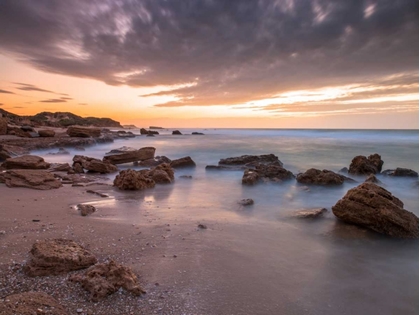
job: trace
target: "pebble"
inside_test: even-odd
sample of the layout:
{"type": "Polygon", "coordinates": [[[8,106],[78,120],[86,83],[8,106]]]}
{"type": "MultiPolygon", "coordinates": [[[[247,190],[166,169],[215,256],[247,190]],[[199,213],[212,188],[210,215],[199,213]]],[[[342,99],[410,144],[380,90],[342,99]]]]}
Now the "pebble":
{"type": "Polygon", "coordinates": [[[75,311],[78,313],[82,313],[83,311],[83,309],[80,309],[80,308],[75,311]]]}

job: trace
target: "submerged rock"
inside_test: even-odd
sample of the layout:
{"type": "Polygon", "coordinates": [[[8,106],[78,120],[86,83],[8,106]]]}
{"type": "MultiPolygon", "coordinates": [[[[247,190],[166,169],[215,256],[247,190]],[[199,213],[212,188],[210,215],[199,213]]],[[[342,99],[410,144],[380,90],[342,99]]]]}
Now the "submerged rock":
{"type": "Polygon", "coordinates": [[[348,172],[349,174],[360,175],[365,175],[376,174],[381,172],[384,161],[381,160],[381,156],[380,155],[375,153],[376,154],[371,155],[368,157],[362,156],[358,156],[354,157],[349,167],[349,171],[348,172]]]}
{"type": "Polygon", "coordinates": [[[125,146],[115,149],[113,149],[109,152],[106,153],[106,155],[111,155],[124,153],[129,152],[135,151],[138,150],[132,147],[125,146]]]}
{"type": "Polygon", "coordinates": [[[394,170],[384,170],[381,174],[389,176],[402,177],[416,177],[418,178],[419,176],[417,172],[411,169],[403,168],[397,168],[394,170]]]}
{"type": "Polygon", "coordinates": [[[204,135],[204,133],[198,132],[192,132],[192,135],[204,135]]]}
{"type": "Polygon", "coordinates": [[[243,199],[239,201],[238,200],[238,204],[242,205],[243,206],[249,206],[254,204],[254,200],[249,198],[247,199],[243,199]]]}
{"type": "Polygon", "coordinates": [[[50,167],[50,163],[45,162],[43,158],[38,156],[32,155],[22,155],[24,156],[20,156],[12,158],[6,159],[5,163],[3,161],[2,167],[6,169],[47,169],[50,167]]]}
{"type": "Polygon", "coordinates": [[[321,216],[328,211],[326,208],[314,208],[310,209],[300,210],[294,213],[293,217],[300,218],[317,218],[321,216]]]}
{"type": "Polygon", "coordinates": [[[368,182],[378,184],[382,184],[382,182],[381,181],[377,179],[375,175],[371,174],[372,175],[369,175],[365,181],[366,182],[368,182]]]}
{"type": "Polygon", "coordinates": [[[131,269],[125,266],[118,264],[112,260],[108,263],[98,264],[89,268],[84,274],[73,275],[68,279],[71,281],[80,283],[85,290],[89,291],[91,295],[90,297],[92,301],[97,302],[101,299],[116,292],[121,288],[137,296],[146,293],[144,289],[139,284],[137,277],[131,269]]]}
{"type": "Polygon", "coordinates": [[[189,156],[178,159],[170,161],[170,166],[173,168],[193,167],[197,166],[196,165],[194,161],[192,160],[190,156],[189,156]]]}
{"type": "Polygon", "coordinates": [[[8,187],[23,187],[41,190],[55,189],[62,186],[62,182],[55,178],[53,174],[43,170],[32,170],[18,169],[16,170],[9,170],[0,174],[0,182],[4,182],[8,187]]]}
{"type": "Polygon", "coordinates": [[[24,267],[24,272],[28,275],[33,277],[38,276],[45,276],[56,275],[72,271],[86,268],[96,263],[97,259],[83,247],[71,240],[63,239],[47,239],[34,243],[30,252],[31,256],[29,262],[24,267]]]}
{"type": "Polygon", "coordinates": [[[156,156],[155,158],[142,161],[138,162],[133,162],[136,164],[134,165],[140,166],[151,167],[156,166],[165,163],[171,164],[171,160],[165,156],[156,156]]]}
{"type": "Polygon", "coordinates": [[[126,170],[122,170],[116,177],[113,183],[116,187],[122,190],[139,190],[143,189],[152,188],[155,186],[155,181],[147,177],[147,175],[141,173],[131,169],[126,170]]]}
{"type": "Polygon", "coordinates": [[[182,133],[178,130],[174,130],[173,132],[172,130],[172,135],[182,135],[182,133]]]}
{"type": "Polygon", "coordinates": [[[22,293],[19,293],[7,296],[4,299],[0,300],[0,314],[5,315],[39,315],[43,314],[54,315],[68,315],[68,312],[53,297],[43,292],[26,292],[22,293]]]}
{"type": "Polygon", "coordinates": [[[260,164],[262,165],[257,165],[255,169],[249,169],[245,170],[242,180],[242,183],[248,185],[252,185],[262,180],[264,181],[268,181],[281,182],[287,180],[293,179],[294,177],[293,173],[292,173],[281,166],[276,164],[260,164]]]}
{"type": "Polygon", "coordinates": [[[333,172],[328,170],[322,170],[311,168],[305,172],[297,175],[296,180],[300,183],[304,184],[323,185],[342,185],[345,181],[354,182],[354,180],[342,175],[333,172]]]}
{"type": "Polygon", "coordinates": [[[403,208],[403,202],[394,196],[387,190],[372,183],[364,183],[354,188],[349,190],[346,195],[333,206],[332,210],[335,216],[346,222],[362,226],[383,234],[401,238],[413,238],[418,239],[419,235],[419,220],[417,216],[403,208]]]}

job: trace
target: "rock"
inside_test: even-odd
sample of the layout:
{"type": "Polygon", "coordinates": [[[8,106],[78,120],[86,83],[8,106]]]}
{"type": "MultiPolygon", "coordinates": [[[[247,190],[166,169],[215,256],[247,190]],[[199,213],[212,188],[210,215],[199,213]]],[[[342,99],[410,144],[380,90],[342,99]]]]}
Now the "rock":
{"type": "Polygon", "coordinates": [[[22,169],[20,170],[9,170],[0,174],[0,182],[4,182],[8,187],[23,187],[36,189],[40,190],[44,190],[55,189],[61,187],[62,185],[60,181],[54,177],[55,176],[47,171],[41,170],[26,170],[22,169]]]}
{"type": "Polygon", "coordinates": [[[308,209],[297,211],[293,216],[297,218],[317,218],[321,216],[326,212],[329,211],[325,208],[315,208],[311,209],[308,209]]]}
{"type": "Polygon", "coordinates": [[[55,164],[51,164],[50,169],[51,171],[60,172],[67,172],[71,170],[72,169],[70,165],[67,163],[60,164],[58,163],[53,163],[55,164]]]}
{"type": "Polygon", "coordinates": [[[83,166],[79,163],[75,163],[77,162],[73,163],[72,170],[73,168],[74,173],[79,174],[85,173],[84,172],[83,166]]]}
{"type": "Polygon", "coordinates": [[[180,176],[178,177],[180,178],[187,179],[191,179],[194,178],[190,175],[182,175],[180,176]]]}
{"type": "Polygon", "coordinates": [[[132,147],[122,146],[124,147],[121,147],[117,149],[112,149],[111,151],[106,153],[106,155],[111,155],[124,153],[129,152],[130,152],[138,150],[132,147]]]}
{"type": "Polygon", "coordinates": [[[39,315],[43,314],[54,315],[67,315],[69,314],[54,298],[47,294],[43,292],[26,292],[10,295],[0,300],[0,314],[5,315],[39,315]]]}
{"type": "Polygon", "coordinates": [[[130,169],[126,170],[122,170],[116,177],[113,183],[116,187],[122,190],[139,190],[143,189],[152,188],[155,186],[155,182],[140,172],[130,169]]]}
{"type": "Polygon", "coordinates": [[[64,148],[59,148],[58,152],[53,153],[49,153],[49,155],[68,155],[71,153],[64,148]]]}
{"type": "Polygon", "coordinates": [[[119,264],[111,260],[109,263],[98,264],[89,268],[84,274],[72,275],[68,280],[80,283],[85,290],[89,291],[91,295],[90,297],[92,301],[97,302],[107,296],[116,292],[121,288],[122,288],[130,292],[136,296],[146,293],[140,285],[139,285],[137,277],[130,268],[119,264]]]}
{"type": "Polygon", "coordinates": [[[71,240],[63,239],[48,239],[35,242],[30,252],[31,256],[29,262],[24,267],[24,272],[28,275],[33,277],[38,276],[45,276],[56,275],[72,271],[86,268],[97,263],[97,259],[83,247],[71,240]]]}
{"type": "Polygon", "coordinates": [[[43,158],[38,156],[32,155],[25,155],[21,156],[7,159],[6,160],[2,165],[3,168],[8,169],[47,169],[50,167],[50,163],[45,162],[43,158]]]}
{"type": "Polygon", "coordinates": [[[173,168],[193,167],[197,166],[196,165],[194,161],[192,160],[190,156],[189,156],[174,160],[171,161],[170,166],[173,168]]]}
{"type": "Polygon", "coordinates": [[[182,133],[178,130],[174,130],[173,132],[172,130],[172,135],[182,135],[182,133]]]}
{"type": "Polygon", "coordinates": [[[339,174],[333,172],[328,170],[321,170],[312,168],[303,173],[297,175],[296,179],[299,183],[303,184],[324,185],[342,185],[346,181],[354,182],[354,180],[339,174]]]}
{"type": "Polygon", "coordinates": [[[196,132],[192,132],[192,135],[204,135],[204,133],[196,132]]]}
{"type": "Polygon", "coordinates": [[[146,160],[155,158],[154,157],[155,151],[156,149],[152,147],[145,147],[138,150],[125,152],[120,154],[105,156],[103,159],[104,162],[108,162],[112,164],[121,164],[126,163],[146,160]]]}
{"type": "Polygon", "coordinates": [[[207,229],[207,226],[203,224],[198,224],[198,228],[203,229],[207,229]]]}
{"type": "Polygon", "coordinates": [[[20,127],[20,129],[26,132],[33,132],[34,130],[32,126],[24,125],[20,127]]]}
{"type": "Polygon", "coordinates": [[[354,188],[349,190],[346,195],[333,206],[332,210],[335,216],[346,222],[362,226],[383,234],[401,238],[413,238],[418,239],[419,235],[419,220],[417,216],[403,208],[403,202],[398,199],[385,189],[372,183],[364,183],[354,188]]]}
{"type": "Polygon", "coordinates": [[[293,173],[292,173],[281,166],[276,164],[260,164],[254,169],[249,169],[245,170],[242,180],[242,184],[252,185],[256,183],[261,180],[268,180],[277,182],[281,182],[281,181],[293,179],[294,177],[293,173]]]}
{"type": "Polygon", "coordinates": [[[381,173],[381,174],[389,176],[402,177],[419,177],[418,173],[413,170],[405,168],[397,168],[394,170],[386,170],[381,173]]]}
{"type": "Polygon", "coordinates": [[[385,163],[381,160],[381,156],[378,154],[373,154],[366,158],[365,156],[358,156],[354,157],[350,165],[348,173],[350,174],[359,175],[365,175],[376,174],[381,172],[383,163],[385,163]]]}
{"type": "Polygon", "coordinates": [[[84,138],[95,137],[100,137],[101,133],[101,130],[97,128],[92,128],[78,127],[72,126],[67,129],[67,134],[71,137],[80,137],[84,138]]]}
{"type": "Polygon", "coordinates": [[[96,212],[96,208],[94,206],[86,204],[79,204],[78,203],[77,208],[81,213],[81,216],[87,216],[95,212],[96,212]]]}
{"type": "Polygon", "coordinates": [[[38,133],[40,137],[54,137],[55,135],[55,131],[53,130],[49,130],[45,129],[47,130],[39,130],[38,133]]]}
{"type": "Polygon", "coordinates": [[[283,167],[283,163],[278,159],[278,157],[273,154],[267,154],[265,155],[245,155],[237,157],[233,157],[224,159],[221,159],[218,164],[221,165],[245,165],[250,163],[265,164],[276,164],[283,167]]]}
{"type": "Polygon", "coordinates": [[[158,156],[154,158],[138,162],[133,162],[138,166],[152,167],[155,166],[159,165],[163,163],[167,163],[170,164],[171,162],[171,160],[165,156],[158,156]]]}
{"type": "Polygon", "coordinates": [[[245,171],[242,178],[242,184],[251,185],[253,185],[257,183],[260,177],[258,173],[254,170],[245,170],[245,171]]]}
{"type": "Polygon", "coordinates": [[[6,160],[6,159],[20,155],[29,154],[29,150],[20,146],[11,145],[5,144],[0,144],[0,160],[6,160]]]}
{"type": "Polygon", "coordinates": [[[84,169],[91,172],[95,172],[103,174],[116,172],[118,169],[116,166],[108,162],[104,162],[98,159],[93,158],[85,156],[77,155],[76,154],[73,158],[73,168],[75,167],[80,168],[75,164],[80,164],[83,168],[84,169]]]}
{"type": "Polygon", "coordinates": [[[148,133],[148,132],[145,128],[141,128],[140,130],[140,134],[143,135],[147,135],[148,133]]]}
{"type": "Polygon", "coordinates": [[[165,184],[170,183],[174,181],[174,172],[170,165],[166,163],[163,163],[150,170],[147,174],[147,176],[151,178],[155,183],[160,184],[165,184]]]}
{"type": "Polygon", "coordinates": [[[371,174],[372,175],[369,175],[365,181],[366,182],[374,183],[379,184],[383,183],[377,179],[375,175],[371,174]]]}
{"type": "Polygon", "coordinates": [[[244,165],[237,165],[239,166],[233,165],[208,165],[204,168],[207,170],[218,170],[235,171],[241,171],[247,169],[248,167],[244,165]]]}
{"type": "Polygon", "coordinates": [[[348,174],[348,168],[346,167],[344,167],[338,171],[339,173],[348,174]]]}
{"type": "Polygon", "coordinates": [[[7,133],[8,126],[7,125],[7,120],[5,118],[1,117],[0,118],[0,135],[6,135],[7,133]]]}
{"type": "Polygon", "coordinates": [[[252,199],[243,199],[239,201],[238,200],[238,204],[242,205],[243,206],[249,206],[254,204],[254,200],[252,199]]]}
{"type": "Polygon", "coordinates": [[[8,125],[7,130],[7,134],[10,135],[14,135],[19,137],[30,138],[31,138],[31,135],[27,132],[26,132],[21,129],[17,127],[9,127],[8,125]]]}

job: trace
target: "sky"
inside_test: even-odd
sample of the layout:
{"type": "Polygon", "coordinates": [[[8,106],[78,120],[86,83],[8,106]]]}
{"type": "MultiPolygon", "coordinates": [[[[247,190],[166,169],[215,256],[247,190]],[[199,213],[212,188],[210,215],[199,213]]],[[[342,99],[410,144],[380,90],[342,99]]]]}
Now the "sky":
{"type": "Polygon", "coordinates": [[[21,115],[31,115],[43,111],[69,111],[82,116],[109,117],[126,124],[141,126],[155,125],[166,127],[285,128],[366,128],[419,129],[419,0],[311,0],[97,0],[0,0],[0,108],[21,115]]]}

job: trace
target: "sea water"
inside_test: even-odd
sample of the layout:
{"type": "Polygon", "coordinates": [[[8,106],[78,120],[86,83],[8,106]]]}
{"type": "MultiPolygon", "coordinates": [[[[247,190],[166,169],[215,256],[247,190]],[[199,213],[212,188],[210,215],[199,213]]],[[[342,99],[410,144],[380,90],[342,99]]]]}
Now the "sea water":
{"type": "MultiPolygon", "coordinates": [[[[358,182],[335,187],[303,186],[293,180],[281,183],[262,183],[252,186],[241,185],[242,171],[205,171],[205,165],[216,165],[221,158],[245,155],[276,154],[283,163],[285,168],[296,174],[311,168],[325,169],[336,171],[349,166],[353,156],[379,153],[384,161],[383,169],[409,168],[419,172],[419,130],[327,130],[261,129],[179,129],[184,135],[172,135],[170,130],[162,129],[156,137],[141,136],[89,147],[83,152],[68,149],[71,155],[49,155],[58,149],[34,152],[51,162],[70,162],[75,153],[101,159],[108,151],[124,146],[138,148],[151,146],[156,148],[156,155],[163,155],[173,159],[189,156],[197,163],[195,168],[176,170],[174,184],[158,185],[153,189],[136,192],[117,192],[111,202],[98,203],[112,219],[129,223],[142,222],[144,211],[153,211],[165,220],[182,224],[204,222],[218,232],[206,234],[197,246],[204,249],[217,247],[217,259],[204,250],[200,252],[200,260],[212,262],[195,267],[206,270],[206,284],[196,288],[198,293],[204,287],[219,293],[200,303],[210,303],[215,314],[303,314],[418,314],[418,242],[391,239],[363,229],[342,223],[331,214],[331,208],[347,191],[363,182],[364,178],[351,176],[358,182]],[[313,221],[290,219],[296,210],[324,207],[329,210],[324,217],[313,221]],[[256,204],[248,208],[239,207],[237,201],[244,198],[253,198],[256,204]],[[227,303],[226,299],[238,300],[238,309],[227,303]],[[193,131],[205,133],[203,135],[190,135],[193,131]],[[180,178],[181,175],[192,175],[191,179],[180,178]]],[[[419,215],[419,197],[418,178],[395,178],[378,175],[384,188],[403,201],[405,209],[419,215]]],[[[140,168],[125,163],[119,169],[140,168]]],[[[108,176],[110,183],[116,174],[108,176]]],[[[138,135],[140,130],[130,130],[138,135]]]]}

